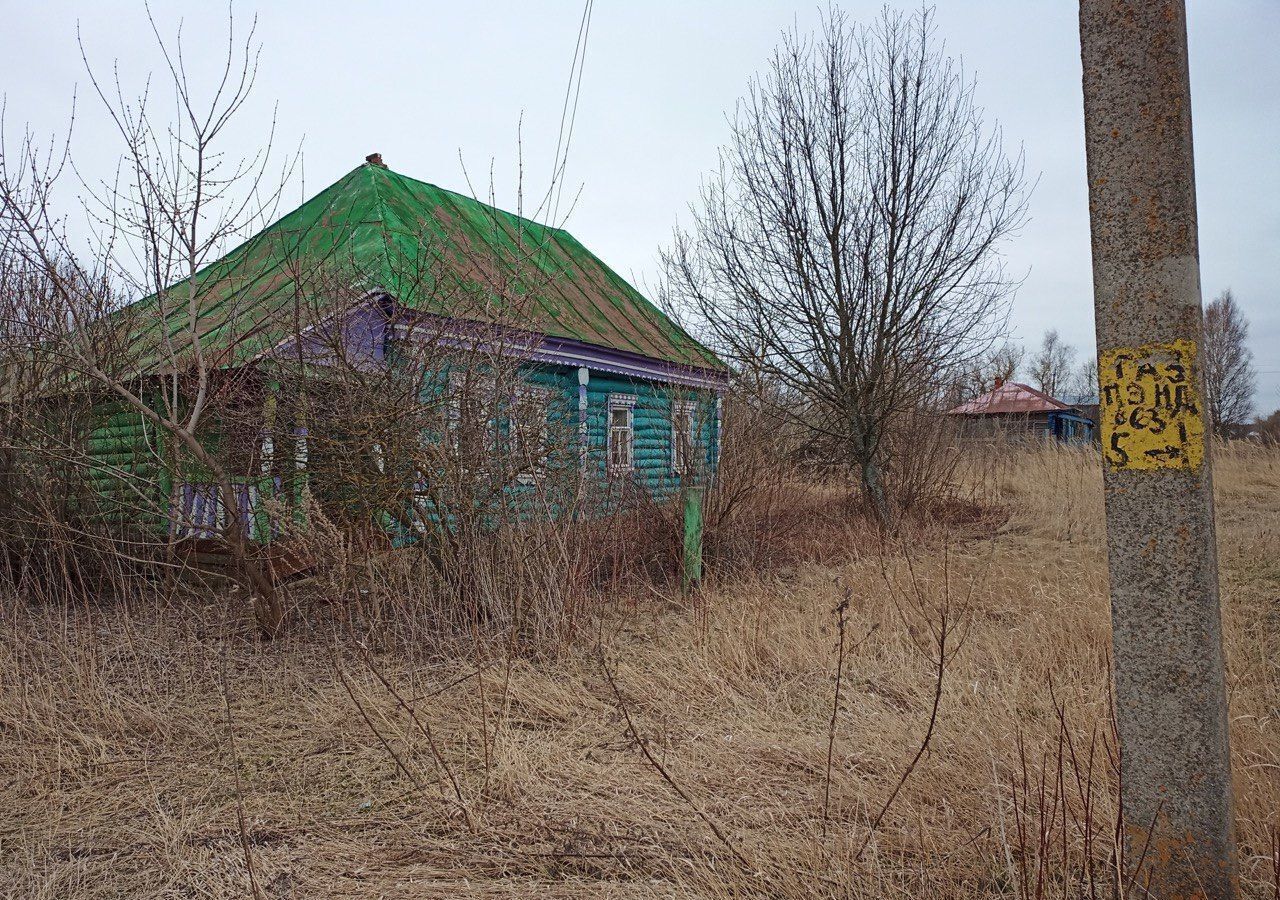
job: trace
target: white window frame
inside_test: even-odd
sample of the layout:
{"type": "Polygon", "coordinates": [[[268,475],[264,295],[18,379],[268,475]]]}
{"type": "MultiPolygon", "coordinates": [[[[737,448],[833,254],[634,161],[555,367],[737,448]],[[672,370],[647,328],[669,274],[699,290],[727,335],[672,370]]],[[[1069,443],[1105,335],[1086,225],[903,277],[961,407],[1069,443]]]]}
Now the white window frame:
{"type": "Polygon", "coordinates": [[[694,455],[697,445],[697,420],[698,403],[693,400],[674,400],[672,404],[671,423],[671,465],[673,474],[683,475],[689,473],[689,460],[685,458],[686,452],[694,455]],[[681,422],[687,427],[687,433],[683,442],[680,431],[681,422]]]}
{"type": "Polygon", "coordinates": [[[606,423],[606,448],[608,473],[612,475],[623,475],[633,472],[635,463],[634,455],[635,435],[634,410],[637,399],[636,395],[630,394],[610,393],[608,397],[606,423]],[[626,410],[626,425],[618,428],[614,424],[614,413],[619,410],[626,410]],[[625,461],[616,460],[615,448],[620,437],[625,443],[625,461]]]}
{"type": "MultiPolygon", "coordinates": [[[[550,435],[549,424],[549,407],[553,398],[553,391],[545,387],[523,383],[517,390],[507,424],[507,441],[513,459],[525,456],[525,443],[531,438],[536,441],[537,453],[532,465],[517,474],[516,483],[527,485],[534,484],[546,471],[550,435]],[[532,434],[525,434],[522,428],[521,415],[522,408],[531,405],[538,411],[539,416],[537,426],[531,429],[532,434]]],[[[526,460],[520,459],[522,466],[526,460]]]]}
{"type": "MultiPolygon", "coordinates": [[[[448,375],[446,404],[444,410],[444,436],[448,449],[456,454],[459,450],[460,431],[464,418],[463,402],[468,379],[466,373],[453,372],[448,375]]],[[[479,402],[488,405],[493,413],[496,384],[492,375],[482,374],[473,374],[470,380],[473,391],[481,392],[479,402]]],[[[497,420],[491,416],[486,423],[483,439],[485,454],[491,456],[498,451],[499,424],[497,420]]]]}
{"type": "Polygon", "coordinates": [[[306,471],[309,464],[309,453],[308,432],[305,426],[294,429],[294,466],[297,471],[306,471]]]}
{"type": "MultiPolygon", "coordinates": [[[[419,499],[427,496],[429,490],[426,475],[421,469],[415,468],[413,488],[413,495],[416,503],[419,499]]],[[[416,437],[420,455],[426,457],[431,443],[430,438],[426,430],[418,430],[416,437]]],[[[450,438],[442,432],[440,440],[447,440],[450,438]]]]}
{"type": "Polygon", "coordinates": [[[274,463],[274,443],[272,434],[269,430],[265,430],[260,434],[259,445],[260,473],[264,476],[270,476],[274,463]]]}

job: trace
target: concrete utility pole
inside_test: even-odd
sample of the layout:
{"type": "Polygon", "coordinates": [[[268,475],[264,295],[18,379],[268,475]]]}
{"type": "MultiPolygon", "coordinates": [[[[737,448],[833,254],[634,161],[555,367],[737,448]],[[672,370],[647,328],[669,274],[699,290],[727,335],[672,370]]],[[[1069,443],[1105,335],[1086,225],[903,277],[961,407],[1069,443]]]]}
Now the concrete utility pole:
{"type": "Polygon", "coordinates": [[[1122,795],[1129,869],[1141,866],[1137,882],[1157,898],[1235,898],[1238,892],[1211,474],[1197,352],[1201,336],[1201,302],[1184,0],[1081,0],[1080,21],[1112,615],[1116,707],[1122,754],[1122,795]]]}

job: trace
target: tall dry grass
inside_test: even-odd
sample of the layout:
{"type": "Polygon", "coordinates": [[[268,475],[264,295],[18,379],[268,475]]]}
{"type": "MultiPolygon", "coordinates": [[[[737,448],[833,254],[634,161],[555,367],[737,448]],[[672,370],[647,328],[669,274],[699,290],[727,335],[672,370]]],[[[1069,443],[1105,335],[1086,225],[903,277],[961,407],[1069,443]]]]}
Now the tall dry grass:
{"type": "MultiPolygon", "coordinates": [[[[0,829],[0,886],[13,897],[573,897],[1110,897],[1114,861],[1115,780],[1108,697],[1108,614],[1097,458],[1089,451],[1048,447],[985,458],[965,476],[964,495],[1004,509],[977,532],[941,529],[887,546],[854,528],[826,534],[845,551],[713,583],[689,604],[656,586],[645,602],[597,602],[589,634],[553,657],[529,658],[485,650],[447,653],[365,650],[358,634],[302,628],[272,645],[257,645],[218,598],[191,598],[182,617],[130,600],[98,608],[54,611],[6,599],[0,663],[0,782],[8,815],[0,829]],[[939,694],[936,650],[942,610],[953,618],[939,694]],[[839,703],[834,703],[841,622],[845,634],[839,703]]],[[[1280,620],[1280,453],[1230,448],[1219,454],[1217,481],[1242,869],[1248,896],[1272,896],[1273,838],[1280,801],[1280,620]]]]}

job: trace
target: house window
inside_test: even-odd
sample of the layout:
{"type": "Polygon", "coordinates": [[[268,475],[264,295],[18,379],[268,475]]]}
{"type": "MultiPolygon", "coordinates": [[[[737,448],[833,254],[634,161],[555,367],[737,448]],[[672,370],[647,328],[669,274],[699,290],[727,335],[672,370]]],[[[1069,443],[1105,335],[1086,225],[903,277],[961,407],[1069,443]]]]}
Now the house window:
{"type": "Polygon", "coordinates": [[[445,402],[442,409],[443,415],[443,431],[447,447],[455,454],[458,450],[462,428],[464,405],[463,399],[464,389],[464,379],[458,375],[451,373],[448,378],[444,393],[445,402]]]}
{"type": "Polygon", "coordinates": [[[426,494],[429,488],[429,484],[426,473],[421,467],[422,461],[430,458],[433,436],[429,431],[422,429],[417,432],[418,458],[419,466],[414,469],[414,493],[416,498],[426,494]]]}
{"type": "Polygon", "coordinates": [[[446,438],[450,449],[456,456],[473,458],[464,460],[475,465],[477,456],[490,460],[497,450],[498,424],[493,408],[496,389],[492,375],[456,371],[448,377],[447,402],[444,409],[446,438]]]}
{"type": "Polygon", "coordinates": [[[308,468],[309,458],[308,433],[306,427],[298,427],[295,431],[295,445],[294,460],[295,470],[304,471],[308,468]]]}
{"type": "Polygon", "coordinates": [[[632,472],[634,465],[634,407],[637,399],[634,395],[618,394],[610,394],[608,400],[608,433],[607,437],[608,467],[611,474],[620,474],[632,472]]]}
{"type": "Polygon", "coordinates": [[[696,419],[697,405],[695,401],[677,400],[672,405],[671,435],[672,469],[676,474],[689,474],[696,459],[696,419]]]}
{"type": "Polygon", "coordinates": [[[274,443],[273,438],[269,430],[265,430],[260,434],[259,445],[260,471],[262,475],[267,476],[272,473],[274,462],[274,443]]]}
{"type": "Polygon", "coordinates": [[[529,385],[522,385],[514,398],[511,414],[508,421],[508,447],[518,483],[531,485],[545,469],[548,455],[549,443],[548,410],[552,395],[550,390],[529,385]]]}

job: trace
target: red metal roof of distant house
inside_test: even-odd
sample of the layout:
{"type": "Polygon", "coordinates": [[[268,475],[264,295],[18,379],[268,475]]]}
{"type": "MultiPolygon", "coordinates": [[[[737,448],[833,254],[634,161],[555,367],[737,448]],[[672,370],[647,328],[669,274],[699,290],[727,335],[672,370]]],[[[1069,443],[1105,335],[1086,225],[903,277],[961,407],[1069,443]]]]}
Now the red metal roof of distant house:
{"type": "Polygon", "coordinates": [[[1025,384],[1014,382],[998,383],[994,389],[974,399],[949,410],[949,414],[971,415],[1026,414],[1030,413],[1069,410],[1073,407],[1025,384]]]}

